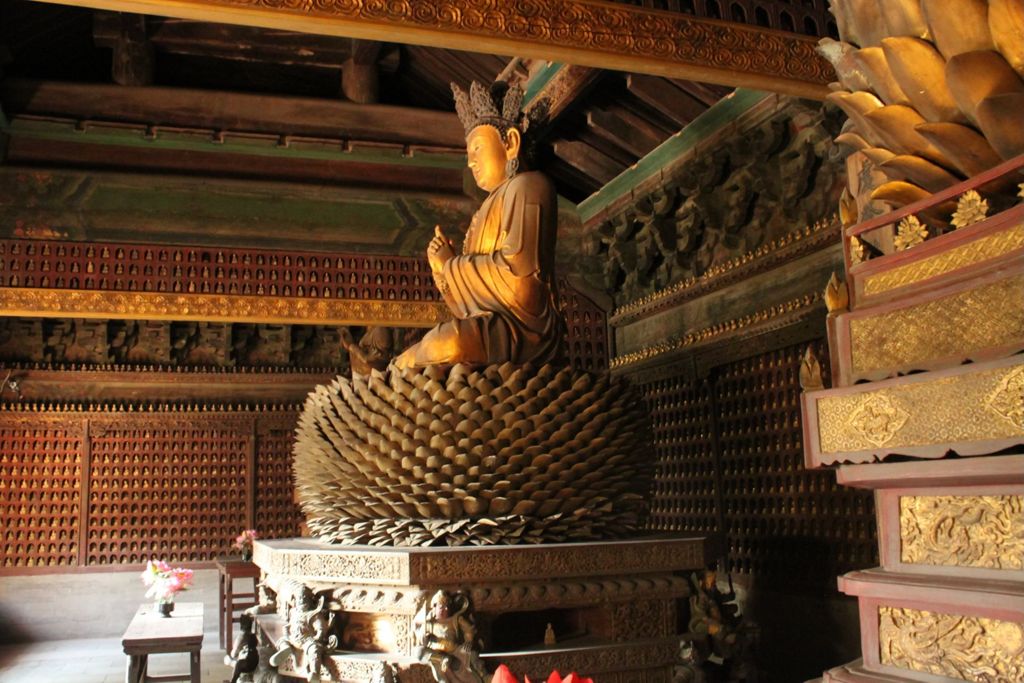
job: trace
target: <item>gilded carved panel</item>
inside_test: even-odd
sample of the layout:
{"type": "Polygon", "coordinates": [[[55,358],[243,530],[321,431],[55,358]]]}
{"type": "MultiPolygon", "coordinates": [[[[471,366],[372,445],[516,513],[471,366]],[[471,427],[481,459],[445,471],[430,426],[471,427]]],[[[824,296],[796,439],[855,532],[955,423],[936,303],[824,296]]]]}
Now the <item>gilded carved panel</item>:
{"type": "Polygon", "coordinates": [[[989,284],[953,294],[931,301],[868,317],[850,318],[849,327],[853,373],[857,376],[879,370],[920,369],[931,362],[950,357],[968,357],[974,351],[1024,342],[1024,275],[1015,275],[989,284]]]}
{"type": "Polygon", "coordinates": [[[959,496],[944,495],[940,496],[902,496],[899,501],[900,519],[901,559],[902,563],[998,569],[1024,569],[1024,495],[959,496]]]}
{"type": "Polygon", "coordinates": [[[387,301],[205,294],[177,294],[150,292],[127,292],[16,288],[0,288],[0,313],[9,316],[67,316],[189,321],[238,321],[262,323],[394,325],[429,326],[446,320],[448,316],[444,304],[433,302],[387,301]]]}
{"type": "Polygon", "coordinates": [[[879,610],[879,636],[880,658],[882,664],[973,682],[998,683],[1020,683],[1024,678],[1024,624],[981,617],[936,613],[927,611],[881,606],[879,610]]]}
{"type": "Polygon", "coordinates": [[[894,448],[1024,437],[1024,392],[1019,390],[1024,380],[1024,366],[1018,365],[962,374],[857,393],[822,397],[816,401],[820,449],[823,454],[863,451],[875,448],[894,448]]]}
{"type": "Polygon", "coordinates": [[[969,242],[959,246],[907,264],[864,277],[864,295],[875,295],[974,265],[1024,247],[1024,223],[969,242]]]}

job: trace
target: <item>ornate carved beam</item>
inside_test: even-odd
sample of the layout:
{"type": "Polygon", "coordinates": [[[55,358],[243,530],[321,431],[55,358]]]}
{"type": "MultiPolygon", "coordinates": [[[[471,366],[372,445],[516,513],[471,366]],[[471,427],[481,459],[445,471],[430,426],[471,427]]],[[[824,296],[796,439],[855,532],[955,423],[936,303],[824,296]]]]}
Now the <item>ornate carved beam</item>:
{"type": "Polygon", "coordinates": [[[404,0],[384,3],[373,0],[328,0],[302,3],[291,0],[179,0],[171,4],[157,0],[63,0],[57,3],[115,10],[332,35],[542,58],[587,66],[637,72],[767,90],[811,98],[824,98],[832,73],[827,63],[814,52],[816,39],[756,27],[591,0],[522,0],[498,4],[483,0],[404,0]]]}
{"type": "Polygon", "coordinates": [[[433,302],[394,301],[257,296],[253,295],[185,294],[151,292],[132,292],[0,287],[0,316],[105,318],[192,321],[298,324],[359,325],[389,325],[415,327],[431,327],[447,318],[445,305],[433,302]]]}

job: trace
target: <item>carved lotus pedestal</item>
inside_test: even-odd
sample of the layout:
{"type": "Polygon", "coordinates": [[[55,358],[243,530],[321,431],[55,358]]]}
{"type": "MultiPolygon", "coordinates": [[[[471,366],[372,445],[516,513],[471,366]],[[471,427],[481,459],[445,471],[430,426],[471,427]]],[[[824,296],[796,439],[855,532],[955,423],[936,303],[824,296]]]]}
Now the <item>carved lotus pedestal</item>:
{"type": "MultiPolygon", "coordinates": [[[[276,605],[257,618],[265,642],[277,643],[287,632],[286,619],[300,619],[292,594],[308,588],[307,601],[330,611],[330,631],[338,639],[322,658],[324,681],[367,681],[380,674],[382,661],[396,665],[401,681],[430,679],[429,670],[417,665],[414,617],[425,601],[439,589],[466,596],[483,646],[479,653],[488,673],[503,663],[519,676],[526,674],[535,680],[545,680],[552,670],[581,672],[605,683],[669,682],[678,647],[676,602],[688,595],[688,571],[703,567],[710,554],[707,537],[674,535],[616,541],[515,546],[387,548],[331,545],[305,538],[256,542],[254,560],[264,572],[264,584],[276,597],[276,605]],[[557,643],[544,645],[546,625],[551,624],[557,643]]],[[[306,677],[301,646],[277,664],[279,674],[306,677]]]]}

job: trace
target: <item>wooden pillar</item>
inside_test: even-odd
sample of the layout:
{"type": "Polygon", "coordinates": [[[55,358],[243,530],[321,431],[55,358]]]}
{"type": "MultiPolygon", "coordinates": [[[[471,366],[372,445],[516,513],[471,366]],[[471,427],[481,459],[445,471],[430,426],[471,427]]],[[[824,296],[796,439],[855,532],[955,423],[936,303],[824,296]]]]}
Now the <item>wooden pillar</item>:
{"type": "Polygon", "coordinates": [[[379,97],[379,74],[377,62],[381,47],[380,42],[352,39],[352,54],[342,67],[342,93],[346,99],[359,104],[377,103],[379,97]]]}
{"type": "Polygon", "coordinates": [[[137,86],[153,84],[154,72],[154,48],[147,35],[146,26],[146,17],[143,15],[119,13],[120,23],[118,36],[113,46],[112,77],[115,82],[121,85],[137,86]]]}

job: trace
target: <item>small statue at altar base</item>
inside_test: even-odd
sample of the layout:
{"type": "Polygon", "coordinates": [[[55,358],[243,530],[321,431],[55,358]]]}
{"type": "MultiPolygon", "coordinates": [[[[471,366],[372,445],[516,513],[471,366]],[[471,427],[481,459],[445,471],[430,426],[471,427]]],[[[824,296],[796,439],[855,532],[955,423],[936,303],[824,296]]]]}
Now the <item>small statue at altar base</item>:
{"type": "Polygon", "coordinates": [[[414,621],[414,635],[418,644],[415,653],[420,661],[430,666],[436,680],[440,683],[483,683],[485,672],[478,655],[476,628],[470,609],[468,596],[461,592],[451,595],[439,589],[430,599],[429,604],[425,602],[416,615],[414,621]]]}
{"type": "Polygon", "coordinates": [[[695,573],[691,578],[694,590],[690,598],[690,616],[688,636],[692,647],[691,661],[704,666],[708,681],[757,683],[757,671],[753,658],[757,637],[757,627],[744,621],[738,614],[739,610],[730,577],[728,593],[719,591],[715,569],[707,569],[699,579],[695,573]],[[714,673],[709,673],[709,667],[714,668],[714,673]]]}
{"type": "Polygon", "coordinates": [[[326,607],[325,599],[322,595],[317,603],[312,591],[305,587],[299,600],[300,605],[287,611],[289,615],[286,630],[286,637],[278,643],[278,649],[269,660],[270,665],[276,668],[290,655],[302,654],[302,664],[306,680],[310,683],[320,683],[325,662],[331,651],[337,648],[337,636],[331,633],[335,615],[326,607]]]}
{"type": "Polygon", "coordinates": [[[254,674],[259,664],[259,656],[257,639],[253,627],[254,623],[252,614],[243,613],[240,618],[240,633],[236,638],[231,649],[224,659],[225,665],[234,667],[230,683],[251,682],[254,674]]]}

